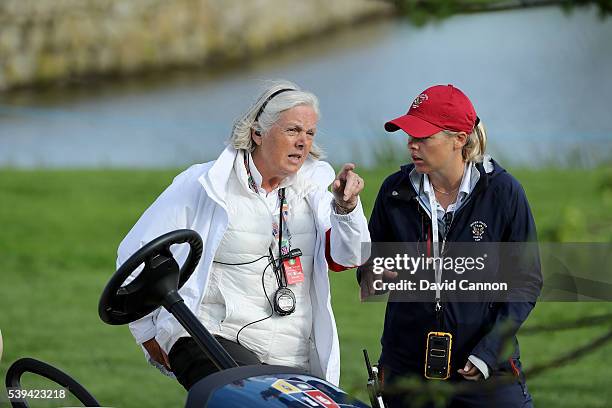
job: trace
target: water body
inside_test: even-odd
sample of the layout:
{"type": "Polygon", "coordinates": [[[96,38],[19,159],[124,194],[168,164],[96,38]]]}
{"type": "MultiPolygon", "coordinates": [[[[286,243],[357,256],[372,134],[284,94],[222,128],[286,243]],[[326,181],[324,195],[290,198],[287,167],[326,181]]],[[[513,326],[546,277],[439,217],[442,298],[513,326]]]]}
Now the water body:
{"type": "Polygon", "coordinates": [[[395,145],[400,155],[406,150],[404,134],[385,134],[382,123],[405,112],[414,97],[428,85],[452,83],[467,92],[489,131],[489,150],[506,165],[540,166],[549,164],[590,166],[612,158],[612,17],[602,21],[594,8],[578,9],[568,15],[556,7],[454,16],[442,22],[416,27],[401,19],[361,25],[274,53],[260,60],[213,73],[188,72],[92,86],[88,82],[78,89],[50,90],[0,96],[0,166],[29,167],[179,167],[216,158],[228,138],[233,120],[252,102],[265,79],[286,78],[319,95],[322,113],[317,140],[334,164],[351,160],[361,164],[374,164],[373,150],[395,145]]]}

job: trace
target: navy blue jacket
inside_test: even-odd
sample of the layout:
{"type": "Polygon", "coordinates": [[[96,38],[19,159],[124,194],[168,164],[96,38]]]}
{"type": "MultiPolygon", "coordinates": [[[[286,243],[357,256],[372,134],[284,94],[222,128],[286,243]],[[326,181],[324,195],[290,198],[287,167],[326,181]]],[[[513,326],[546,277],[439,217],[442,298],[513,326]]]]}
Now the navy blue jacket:
{"type": "MultiPolygon", "coordinates": [[[[486,362],[492,375],[495,371],[509,371],[519,376],[519,349],[515,334],[535,305],[535,301],[497,303],[489,302],[444,302],[444,329],[452,333],[453,341],[451,365],[452,379],[461,379],[456,370],[463,367],[472,354],[486,362]],[[512,356],[500,357],[502,346],[506,346],[509,340],[514,346],[512,356]]],[[[478,182],[462,207],[454,214],[452,224],[447,234],[447,242],[474,242],[474,235],[471,224],[478,221],[487,225],[479,237],[481,242],[518,242],[535,241],[536,233],[534,221],[523,189],[520,183],[491,159],[492,168],[488,174],[480,162],[476,166],[480,174],[478,182]]],[[[420,303],[394,302],[390,300],[387,304],[382,344],[380,363],[398,373],[423,373],[427,332],[437,330],[433,302],[420,303]]],[[[430,218],[417,202],[417,194],[408,176],[415,166],[410,164],[388,177],[381,186],[369,223],[372,242],[418,242],[426,240],[423,231],[430,231],[430,218]]],[[[535,253],[530,266],[536,270],[531,272],[532,284],[538,294],[542,284],[538,253],[535,253]]]]}

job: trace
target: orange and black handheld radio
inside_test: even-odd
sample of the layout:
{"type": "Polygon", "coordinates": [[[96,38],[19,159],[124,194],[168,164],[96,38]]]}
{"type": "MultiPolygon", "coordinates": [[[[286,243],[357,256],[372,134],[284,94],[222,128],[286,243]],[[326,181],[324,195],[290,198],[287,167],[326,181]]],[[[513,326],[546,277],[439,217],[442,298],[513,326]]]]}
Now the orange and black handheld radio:
{"type": "Polygon", "coordinates": [[[424,376],[429,379],[445,380],[450,377],[450,364],[452,341],[452,336],[450,333],[442,332],[430,332],[427,336],[427,340],[424,376]]]}

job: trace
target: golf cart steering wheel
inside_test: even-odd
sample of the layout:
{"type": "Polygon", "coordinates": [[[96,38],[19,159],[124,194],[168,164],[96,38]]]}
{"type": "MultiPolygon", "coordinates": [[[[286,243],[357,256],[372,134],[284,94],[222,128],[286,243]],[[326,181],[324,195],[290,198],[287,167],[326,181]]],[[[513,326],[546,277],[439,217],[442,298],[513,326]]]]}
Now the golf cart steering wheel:
{"type": "Polygon", "coordinates": [[[161,305],[165,306],[174,299],[179,298],[177,292],[190,277],[198,263],[202,254],[202,240],[198,233],[189,229],[181,229],[163,235],[146,244],[131,256],[116,272],[105,287],[99,302],[99,316],[105,322],[112,325],[120,325],[130,323],[143,317],[155,310],[161,305]],[[170,245],[188,243],[190,247],[188,257],[180,270],[170,250],[170,245]],[[128,277],[144,262],[144,267],[138,276],[128,284],[123,286],[128,277]]]}
{"type": "MultiPolygon", "coordinates": [[[[82,403],[85,407],[101,407],[98,402],[83,386],[67,374],[60,370],[44,362],[31,358],[23,358],[14,362],[7,371],[5,383],[8,389],[21,390],[21,378],[23,374],[29,372],[46,378],[64,387],[82,403]]],[[[15,399],[10,401],[13,408],[28,408],[29,406],[26,399],[15,399]]]]}

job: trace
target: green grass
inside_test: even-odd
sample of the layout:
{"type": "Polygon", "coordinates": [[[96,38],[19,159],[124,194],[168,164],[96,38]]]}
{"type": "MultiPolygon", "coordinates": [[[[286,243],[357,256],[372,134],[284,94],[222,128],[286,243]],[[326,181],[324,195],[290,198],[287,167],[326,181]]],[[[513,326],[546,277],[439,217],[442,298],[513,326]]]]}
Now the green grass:
{"type": "MultiPolygon", "coordinates": [[[[0,326],[4,339],[4,355],[0,364],[0,377],[4,375],[9,364],[18,358],[28,356],[44,360],[68,372],[84,385],[105,405],[119,407],[162,407],[182,405],[186,395],[179,385],[147,366],[126,327],[113,327],[102,324],[97,315],[97,302],[103,287],[115,268],[116,247],[138,217],[171,180],[177,171],[122,171],[118,170],[30,171],[0,170],[0,326]]],[[[513,172],[525,186],[542,237],[548,240],[611,242],[612,238],[612,189],[610,173],[597,170],[527,170],[513,172]]],[[[384,303],[360,303],[353,271],[331,275],[333,302],[340,336],[342,359],[342,386],[364,398],[363,386],[365,378],[361,354],[365,346],[374,360],[380,351],[379,340],[384,314],[384,303]]],[[[603,407],[612,399],[611,382],[607,376],[612,365],[612,348],[608,345],[583,359],[530,380],[529,385],[538,405],[546,407],[603,407]]],[[[595,328],[569,332],[521,336],[524,363],[526,367],[546,360],[587,341],[603,331],[595,328]]],[[[609,303],[540,303],[526,325],[534,325],[612,311],[609,303]]],[[[368,215],[379,186],[390,169],[361,171],[366,181],[363,201],[368,215]]],[[[38,404],[32,406],[55,406],[71,403],[62,401],[50,405],[38,404]]],[[[41,387],[33,378],[26,385],[41,387]]]]}

